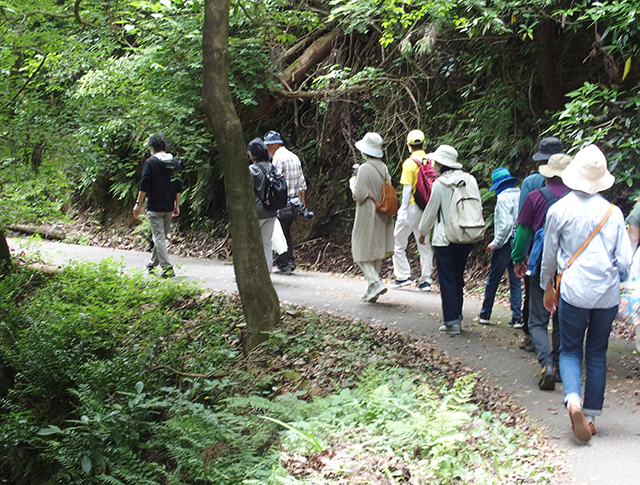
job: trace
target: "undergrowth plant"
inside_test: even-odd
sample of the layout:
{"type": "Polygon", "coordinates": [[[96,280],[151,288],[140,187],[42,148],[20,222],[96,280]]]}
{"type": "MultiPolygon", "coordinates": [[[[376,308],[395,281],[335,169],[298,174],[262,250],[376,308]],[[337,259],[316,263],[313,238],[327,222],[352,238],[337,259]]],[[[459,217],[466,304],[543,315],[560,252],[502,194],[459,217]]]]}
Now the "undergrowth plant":
{"type": "Polygon", "coordinates": [[[293,474],[281,467],[273,471],[269,484],[325,484],[359,483],[371,474],[396,481],[420,484],[479,483],[521,483],[548,482],[551,477],[549,466],[539,459],[539,452],[530,436],[503,425],[497,416],[481,410],[469,401],[475,381],[475,375],[463,376],[452,385],[435,389],[421,376],[401,367],[383,370],[373,365],[362,374],[362,382],[354,389],[346,389],[310,403],[305,410],[306,418],[289,424],[282,432],[282,450],[302,463],[301,454],[309,457],[321,450],[323,466],[317,465],[293,474]],[[323,443],[323,450],[314,449],[314,442],[323,443]],[[307,436],[314,437],[313,443],[307,436]]]}
{"type": "Polygon", "coordinates": [[[536,454],[536,439],[503,424],[501,419],[469,402],[476,377],[466,376],[453,383],[429,370],[429,363],[407,360],[402,347],[392,347],[369,325],[292,309],[270,339],[246,358],[240,356],[242,317],[239,298],[211,294],[190,283],[152,279],[138,272],[125,272],[122,265],[108,260],[98,264],[74,264],[58,275],[49,276],[18,268],[0,282],[0,481],[35,484],[216,484],[353,483],[363,477],[362,470],[390,480],[410,479],[411,483],[449,483],[468,480],[474,483],[539,482],[549,478],[549,464],[536,454]],[[291,459],[325,464],[317,469],[293,467],[291,459]]]}

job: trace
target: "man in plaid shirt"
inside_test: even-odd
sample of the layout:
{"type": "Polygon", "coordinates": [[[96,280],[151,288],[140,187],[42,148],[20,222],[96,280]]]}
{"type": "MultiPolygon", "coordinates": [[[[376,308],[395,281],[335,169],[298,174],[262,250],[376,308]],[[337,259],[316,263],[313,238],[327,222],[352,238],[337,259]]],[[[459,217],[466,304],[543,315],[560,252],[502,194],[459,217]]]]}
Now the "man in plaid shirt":
{"type": "Polygon", "coordinates": [[[291,226],[298,210],[306,208],[305,193],[307,186],[302,169],[300,160],[297,155],[286,149],[279,133],[275,131],[269,131],[264,137],[264,141],[272,157],[272,162],[278,173],[283,173],[286,181],[288,194],[288,206],[278,212],[278,218],[287,242],[288,250],[277,257],[275,261],[279,273],[291,275],[295,267],[293,256],[293,244],[291,234],[291,226]]]}

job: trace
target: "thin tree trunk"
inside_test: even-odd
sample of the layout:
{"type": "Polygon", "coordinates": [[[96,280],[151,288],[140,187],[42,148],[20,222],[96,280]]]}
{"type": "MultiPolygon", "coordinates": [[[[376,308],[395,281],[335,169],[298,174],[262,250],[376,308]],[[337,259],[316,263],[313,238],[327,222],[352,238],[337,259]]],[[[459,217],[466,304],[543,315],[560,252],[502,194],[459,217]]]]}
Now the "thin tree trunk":
{"type": "Polygon", "coordinates": [[[541,78],[547,104],[551,110],[556,111],[563,109],[565,102],[564,95],[559,81],[557,75],[554,46],[555,42],[554,30],[556,25],[553,19],[544,17],[541,23],[541,78]]]}
{"type": "Polygon", "coordinates": [[[227,204],[233,248],[234,269],[247,325],[247,339],[244,350],[249,351],[268,337],[264,332],[275,328],[280,319],[280,310],[278,298],[271,281],[264,255],[254,196],[248,167],[249,163],[240,122],[234,107],[228,83],[228,28],[229,0],[206,0],[203,33],[203,106],[219,151],[224,177],[227,204]]]}

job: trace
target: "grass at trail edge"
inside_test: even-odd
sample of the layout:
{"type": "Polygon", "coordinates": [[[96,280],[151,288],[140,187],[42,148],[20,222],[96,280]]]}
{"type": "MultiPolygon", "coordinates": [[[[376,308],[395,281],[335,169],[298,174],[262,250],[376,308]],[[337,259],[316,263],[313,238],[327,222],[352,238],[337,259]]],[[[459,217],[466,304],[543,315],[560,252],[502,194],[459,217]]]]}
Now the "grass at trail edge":
{"type": "Polygon", "coordinates": [[[0,479],[18,484],[61,483],[236,484],[443,483],[535,483],[552,481],[561,473],[551,449],[527,428],[521,409],[510,404],[506,396],[482,382],[469,369],[451,361],[427,342],[381,327],[284,306],[282,323],[270,336],[269,340],[245,357],[240,351],[245,325],[238,296],[206,292],[194,284],[145,278],[141,273],[127,273],[117,264],[108,261],[98,264],[75,264],[54,277],[20,269],[0,280],[0,369],[5,385],[0,388],[0,479]]]}

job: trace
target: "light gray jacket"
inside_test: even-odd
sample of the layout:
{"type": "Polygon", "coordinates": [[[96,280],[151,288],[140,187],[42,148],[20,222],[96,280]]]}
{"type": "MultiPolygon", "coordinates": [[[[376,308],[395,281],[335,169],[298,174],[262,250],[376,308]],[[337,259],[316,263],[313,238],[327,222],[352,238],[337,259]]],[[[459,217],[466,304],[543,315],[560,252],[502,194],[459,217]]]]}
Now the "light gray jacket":
{"type": "Polygon", "coordinates": [[[468,187],[478,190],[477,181],[473,176],[461,170],[448,170],[434,181],[430,198],[424,211],[418,227],[420,235],[428,237],[433,229],[433,233],[431,245],[435,247],[444,247],[450,244],[445,232],[445,222],[448,216],[450,202],[453,196],[454,188],[460,181],[464,180],[468,187]]]}
{"type": "Polygon", "coordinates": [[[520,189],[515,187],[504,190],[497,197],[497,201],[494,213],[494,238],[490,244],[494,250],[500,249],[508,242],[517,223],[520,194],[520,189]]]}

